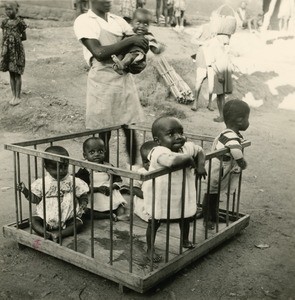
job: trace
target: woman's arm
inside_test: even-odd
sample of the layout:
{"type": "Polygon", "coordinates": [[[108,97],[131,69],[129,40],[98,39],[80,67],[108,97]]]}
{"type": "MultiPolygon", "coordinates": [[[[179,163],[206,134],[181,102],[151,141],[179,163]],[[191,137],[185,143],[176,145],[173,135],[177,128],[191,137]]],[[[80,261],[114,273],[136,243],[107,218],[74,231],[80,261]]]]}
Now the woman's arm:
{"type": "Polygon", "coordinates": [[[127,38],[124,39],[116,43],[111,45],[103,46],[100,43],[97,39],[92,39],[82,38],[81,41],[86,48],[93,54],[94,58],[98,60],[99,61],[103,61],[108,59],[112,57],[110,56],[114,54],[116,55],[119,54],[124,50],[125,50],[131,46],[137,46],[141,48],[146,49],[148,48],[148,41],[144,36],[134,35],[134,36],[127,38]]]}

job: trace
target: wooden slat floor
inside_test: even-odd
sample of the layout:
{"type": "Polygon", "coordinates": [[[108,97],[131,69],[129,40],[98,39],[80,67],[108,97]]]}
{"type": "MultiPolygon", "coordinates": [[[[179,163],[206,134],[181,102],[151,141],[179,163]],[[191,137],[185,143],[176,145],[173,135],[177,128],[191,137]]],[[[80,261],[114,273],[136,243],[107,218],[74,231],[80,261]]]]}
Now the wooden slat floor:
{"type": "MultiPolygon", "coordinates": [[[[113,222],[113,267],[126,272],[130,272],[130,223],[125,221],[113,222]]],[[[132,272],[139,277],[145,277],[150,271],[150,263],[146,254],[146,233],[147,223],[134,215],[132,258],[133,256],[132,272]]],[[[110,263],[110,249],[111,245],[110,232],[110,220],[94,220],[94,240],[93,238],[94,259],[102,263],[110,263]]],[[[83,230],[77,236],[77,251],[87,256],[91,257],[91,220],[85,222],[83,230]]],[[[167,223],[162,223],[157,233],[155,245],[156,252],[162,256],[163,260],[159,263],[154,264],[154,269],[161,268],[165,263],[166,239],[166,233],[167,223]]],[[[180,253],[180,232],[178,223],[170,223],[169,248],[169,261],[180,253]]],[[[203,219],[198,219],[196,225],[195,247],[198,247],[198,243],[204,242],[205,237],[205,229],[203,225],[203,219]]],[[[74,237],[68,237],[63,239],[62,246],[74,250],[75,246],[74,237]]],[[[215,235],[217,231],[208,231],[208,238],[215,235]]],[[[193,241],[193,223],[191,223],[190,238],[193,241]]],[[[225,229],[226,224],[219,223],[219,230],[225,229]]],[[[191,250],[183,249],[183,252],[191,250]]],[[[24,230],[29,231],[29,227],[24,230]]]]}

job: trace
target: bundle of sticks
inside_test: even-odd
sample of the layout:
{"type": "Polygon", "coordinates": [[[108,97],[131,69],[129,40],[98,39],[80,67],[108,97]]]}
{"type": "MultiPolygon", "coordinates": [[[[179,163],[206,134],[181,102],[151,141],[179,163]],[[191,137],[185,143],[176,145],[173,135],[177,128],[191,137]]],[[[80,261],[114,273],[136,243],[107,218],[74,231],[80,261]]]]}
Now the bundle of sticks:
{"type": "Polygon", "coordinates": [[[164,80],[166,85],[168,86],[171,92],[177,101],[182,104],[189,104],[193,102],[194,101],[194,97],[192,92],[190,88],[186,83],[169,63],[163,55],[158,55],[156,61],[156,68],[164,80]]]}

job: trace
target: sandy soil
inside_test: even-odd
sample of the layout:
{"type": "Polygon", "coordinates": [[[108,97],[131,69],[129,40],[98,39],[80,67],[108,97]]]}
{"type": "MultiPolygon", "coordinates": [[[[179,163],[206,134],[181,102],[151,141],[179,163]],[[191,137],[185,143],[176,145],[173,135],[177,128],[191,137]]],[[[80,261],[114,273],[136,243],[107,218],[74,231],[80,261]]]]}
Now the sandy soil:
{"type": "MultiPolygon", "coordinates": [[[[121,296],[116,284],[66,263],[30,249],[19,250],[15,242],[0,237],[0,299],[145,299],[149,298],[160,299],[294,299],[295,260],[294,175],[295,111],[278,109],[285,100],[294,101],[295,82],[292,76],[295,70],[294,58],[295,40],[287,38],[273,39],[268,36],[268,43],[248,33],[242,33],[233,38],[233,50],[236,62],[242,72],[235,74],[235,92],[231,97],[244,97],[249,92],[253,93],[245,98],[255,104],[261,99],[264,105],[251,109],[251,125],[245,136],[253,143],[246,153],[249,166],[244,176],[241,211],[251,215],[250,226],[243,232],[203,258],[180,272],[144,296],[131,291],[121,296]],[[254,245],[267,244],[269,248],[259,249],[254,245]]],[[[11,107],[7,104],[11,97],[8,74],[2,73],[0,79],[1,96],[0,137],[1,144],[57,134],[84,130],[84,117],[87,68],[82,57],[81,47],[75,39],[71,27],[52,27],[51,22],[32,22],[25,45],[27,56],[27,65],[23,81],[22,103],[16,107],[11,107]]],[[[201,109],[196,113],[191,111],[189,106],[177,104],[168,93],[151,62],[146,70],[136,78],[146,115],[147,124],[164,111],[181,118],[187,131],[214,136],[225,126],[213,122],[216,112],[208,112],[203,98],[201,109]]],[[[166,56],[192,88],[194,80],[194,66],[189,57],[194,52],[188,33],[181,36],[168,28],[151,28],[156,37],[167,45],[166,56]]],[[[14,221],[12,154],[1,147],[0,154],[2,168],[0,226],[14,221]]]]}

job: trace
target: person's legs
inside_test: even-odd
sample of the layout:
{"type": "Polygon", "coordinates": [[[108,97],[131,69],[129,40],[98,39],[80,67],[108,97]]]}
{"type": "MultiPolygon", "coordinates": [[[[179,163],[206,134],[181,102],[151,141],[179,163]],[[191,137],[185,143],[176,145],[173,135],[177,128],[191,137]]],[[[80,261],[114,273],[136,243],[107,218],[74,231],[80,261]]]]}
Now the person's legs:
{"type": "Polygon", "coordinates": [[[106,162],[109,162],[109,141],[111,137],[111,132],[102,132],[104,133],[99,133],[99,137],[104,141],[106,150],[105,159],[106,162]]]}
{"type": "Polygon", "coordinates": [[[159,25],[159,21],[161,12],[161,4],[162,0],[156,0],[156,20],[158,25],[159,25]]]}
{"type": "Polygon", "coordinates": [[[194,248],[193,243],[190,241],[189,240],[190,221],[190,219],[189,218],[184,218],[183,223],[180,219],[179,224],[181,234],[183,237],[183,248],[194,248]]]}
{"type": "Polygon", "coordinates": [[[16,96],[14,104],[16,105],[20,103],[21,102],[20,98],[22,83],[22,79],[20,74],[15,73],[15,90],[16,96]]]}
{"type": "Polygon", "coordinates": [[[131,130],[123,127],[123,130],[126,137],[126,148],[129,158],[131,166],[132,164],[133,166],[136,162],[137,148],[137,142],[135,130],[131,130]],[[132,145],[131,143],[132,140],[132,145]]]}
{"type": "Polygon", "coordinates": [[[214,86],[214,71],[212,67],[208,67],[207,70],[208,87],[209,96],[208,99],[209,97],[208,107],[207,105],[208,110],[213,111],[214,111],[214,109],[212,105],[213,90],[214,86]]]}
{"type": "Polygon", "coordinates": [[[13,97],[11,101],[9,103],[13,105],[14,105],[14,103],[16,96],[16,88],[15,73],[13,72],[9,72],[10,78],[10,84],[13,97]]]}
{"type": "Polygon", "coordinates": [[[180,27],[180,30],[183,31],[184,29],[184,10],[181,10],[180,17],[180,25],[179,23],[180,27]]]}
{"type": "Polygon", "coordinates": [[[163,11],[165,19],[165,27],[167,27],[168,23],[168,11],[167,4],[167,0],[162,0],[163,7],[163,11]]]}
{"type": "Polygon", "coordinates": [[[123,205],[121,204],[116,210],[115,212],[117,217],[117,220],[120,221],[128,221],[130,220],[130,216],[127,213],[127,208],[123,205]]]}
{"type": "Polygon", "coordinates": [[[214,119],[215,122],[222,122],[224,121],[223,116],[223,109],[225,102],[225,95],[223,94],[219,94],[221,95],[217,95],[217,104],[219,112],[219,117],[215,118],[214,119]]]}
{"type": "MultiPolygon", "coordinates": [[[[32,228],[38,235],[43,236],[44,236],[44,223],[43,219],[37,216],[33,216],[32,219],[32,228]]],[[[47,231],[46,232],[45,236],[47,239],[51,238],[51,233],[47,231]]]]}
{"type": "MultiPolygon", "coordinates": [[[[146,232],[147,250],[147,258],[149,259],[151,255],[152,247],[154,246],[155,242],[156,235],[157,231],[160,226],[160,221],[158,220],[154,220],[154,232],[152,229],[152,222],[151,218],[148,222],[148,226],[146,232]]],[[[162,256],[158,254],[155,253],[155,249],[154,252],[153,262],[159,262],[161,259],[162,261],[162,256]]]]}

